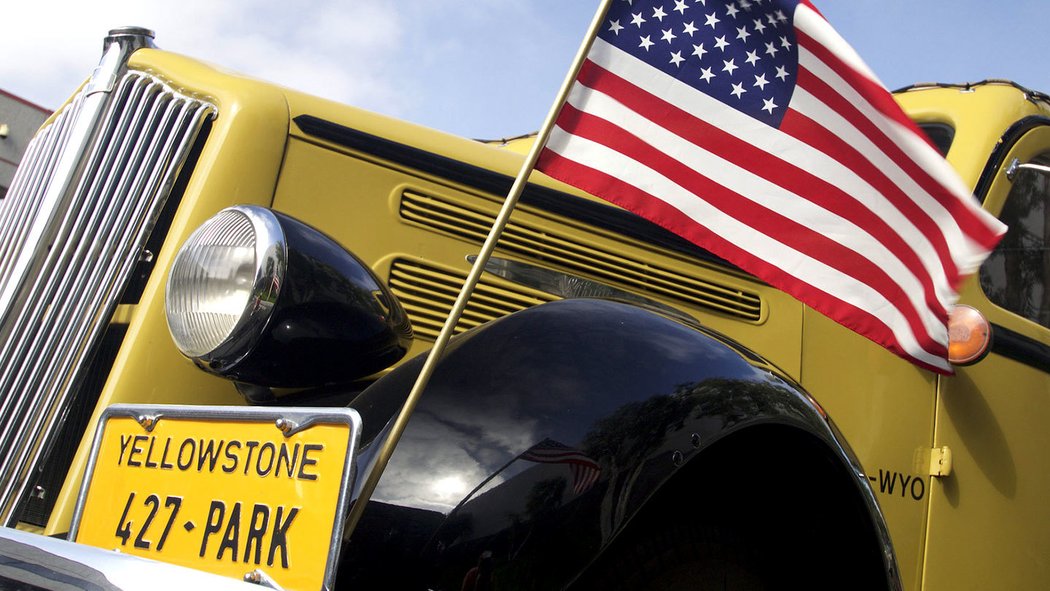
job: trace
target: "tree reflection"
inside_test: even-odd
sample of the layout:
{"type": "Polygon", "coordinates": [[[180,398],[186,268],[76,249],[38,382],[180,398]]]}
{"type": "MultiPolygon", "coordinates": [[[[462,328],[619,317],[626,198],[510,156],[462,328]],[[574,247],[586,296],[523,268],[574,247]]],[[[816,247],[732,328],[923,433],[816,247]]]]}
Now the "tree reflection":
{"type": "MultiPolygon", "coordinates": [[[[686,428],[718,432],[734,426],[746,420],[764,416],[799,416],[804,412],[798,398],[779,382],[721,378],[712,378],[695,383],[679,385],[672,394],[657,396],[623,405],[612,414],[597,423],[584,440],[582,449],[599,462],[608,483],[601,505],[601,531],[603,540],[608,540],[643,499],[651,487],[641,487],[638,497],[633,496],[638,482],[646,476],[666,477],[671,471],[669,442],[673,434],[686,428]],[[701,429],[701,422],[709,422],[709,429],[701,429]]],[[[681,436],[673,441],[684,441],[681,436]]]]}
{"type": "MultiPolygon", "coordinates": [[[[522,589],[559,588],[595,556],[641,507],[644,502],[678,469],[671,460],[673,450],[692,451],[693,432],[709,438],[758,421],[810,421],[817,417],[805,397],[768,373],[757,371],[744,378],[711,378],[672,387],[671,392],[626,402],[592,425],[575,447],[601,466],[601,478],[594,486],[581,493],[572,492],[566,467],[557,463],[534,463],[524,471],[510,470],[522,453],[498,469],[508,477],[491,488],[480,487],[452,512],[430,540],[436,579],[432,587],[454,588],[475,565],[481,552],[491,555],[493,583],[511,583],[522,589]]],[[[566,433],[542,433],[546,437],[564,437],[566,433]]]]}
{"type": "Polygon", "coordinates": [[[1050,192],[1050,176],[1030,170],[1019,170],[1001,216],[1002,221],[1009,226],[1009,230],[982,268],[980,276],[981,286],[988,298],[1000,306],[1045,326],[1050,326],[1050,291],[1045,283],[1050,272],[1050,208],[1047,203],[1050,192]]]}

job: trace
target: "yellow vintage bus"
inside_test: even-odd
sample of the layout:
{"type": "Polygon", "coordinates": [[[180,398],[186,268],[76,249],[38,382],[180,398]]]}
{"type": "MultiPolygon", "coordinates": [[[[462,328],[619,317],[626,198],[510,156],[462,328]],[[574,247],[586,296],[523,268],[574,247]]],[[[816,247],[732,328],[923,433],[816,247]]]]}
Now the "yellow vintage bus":
{"type": "Polygon", "coordinates": [[[349,521],[392,426],[533,138],[483,142],[460,138],[229,73],[155,47],[150,30],[112,30],[98,69],[39,130],[0,209],[0,426],[0,581],[24,588],[86,587],[102,576],[118,588],[259,583],[278,588],[530,589],[683,588],[1036,589],[1050,577],[1050,288],[1050,98],[1005,81],[915,86],[895,95],[990,211],[1011,227],[1004,241],[962,291],[962,301],[991,327],[990,343],[948,378],[917,368],[718,258],[621,209],[534,174],[371,500],[349,521]]]}

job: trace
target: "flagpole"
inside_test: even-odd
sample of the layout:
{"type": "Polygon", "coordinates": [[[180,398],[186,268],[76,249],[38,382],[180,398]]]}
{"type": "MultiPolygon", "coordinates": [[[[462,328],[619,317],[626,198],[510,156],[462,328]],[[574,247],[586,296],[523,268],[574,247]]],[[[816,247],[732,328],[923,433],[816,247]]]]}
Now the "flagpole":
{"type": "Polygon", "coordinates": [[[585,37],[528,154],[522,164],[521,168],[469,273],[445,322],[425,360],[422,368],[388,435],[382,444],[373,467],[362,486],[360,494],[348,514],[344,529],[344,538],[349,539],[377,485],[438,362],[465,308],[471,294],[475,288],[516,205],[553,127],[554,123],[599,30],[604,16],[613,0],[601,0],[601,4],[588,29],[585,37]]]}

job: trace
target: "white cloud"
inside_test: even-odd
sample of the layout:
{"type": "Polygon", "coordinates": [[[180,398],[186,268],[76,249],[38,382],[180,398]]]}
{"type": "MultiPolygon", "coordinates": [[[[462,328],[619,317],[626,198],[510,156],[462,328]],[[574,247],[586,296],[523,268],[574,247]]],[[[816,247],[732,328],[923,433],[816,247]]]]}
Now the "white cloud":
{"type": "Polygon", "coordinates": [[[556,0],[531,0],[525,3],[508,0],[331,0],[214,2],[210,0],[184,0],[177,3],[144,0],[36,1],[5,6],[5,32],[0,37],[0,88],[52,109],[58,106],[97,64],[105,34],[112,28],[131,24],[155,29],[157,46],[261,79],[320,96],[465,135],[495,137],[529,131],[538,126],[593,7],[556,0]]]}
{"type": "MultiPolygon", "coordinates": [[[[97,63],[103,37],[113,26],[138,25],[154,28],[160,47],[317,95],[470,136],[497,137],[535,130],[545,113],[598,2],[554,0],[242,0],[238,2],[130,0],[22,0],[5,4],[0,45],[0,88],[48,107],[56,107],[97,63]]],[[[818,5],[873,69],[891,88],[927,78],[955,82],[1005,76],[1046,91],[1050,86],[1038,53],[1030,50],[1031,39],[1037,38],[1043,1],[1020,0],[1011,11],[998,11],[993,19],[974,19],[968,16],[981,7],[977,0],[962,0],[958,10],[945,12],[935,5],[904,0],[837,2],[825,1],[818,5]],[[894,43],[887,43],[885,31],[894,31],[894,43]]]]}
{"type": "Polygon", "coordinates": [[[389,3],[382,0],[357,0],[348,4],[320,1],[290,3],[273,0],[252,0],[234,3],[205,0],[184,0],[176,4],[109,0],[88,3],[63,0],[57,3],[17,3],[4,17],[11,24],[0,38],[0,53],[19,57],[0,62],[0,87],[18,89],[14,92],[48,107],[56,107],[82,79],[88,75],[100,56],[103,37],[112,28],[128,25],[146,26],[156,31],[158,47],[189,55],[256,77],[343,102],[384,105],[397,109],[397,95],[382,69],[383,57],[395,50],[403,34],[400,12],[389,10],[389,3]],[[39,28],[28,23],[48,23],[39,28]],[[62,18],[51,18],[56,11],[62,18]]]}

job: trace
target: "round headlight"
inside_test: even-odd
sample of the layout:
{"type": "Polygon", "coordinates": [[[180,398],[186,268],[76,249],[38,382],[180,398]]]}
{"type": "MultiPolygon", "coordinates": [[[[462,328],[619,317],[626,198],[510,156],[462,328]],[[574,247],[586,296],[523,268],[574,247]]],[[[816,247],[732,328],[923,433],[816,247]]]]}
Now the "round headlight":
{"type": "Polygon", "coordinates": [[[255,207],[234,207],[222,211],[195,231],[177,255],[171,270],[166,290],[166,312],[169,328],[176,345],[185,356],[206,360],[219,356],[224,349],[234,350],[238,340],[256,334],[267,321],[279,294],[286,268],[287,252],[282,230],[275,216],[267,209],[255,207]]]}

